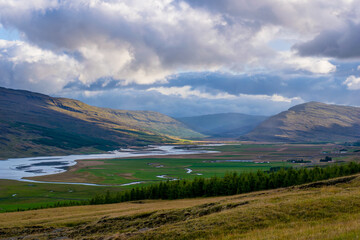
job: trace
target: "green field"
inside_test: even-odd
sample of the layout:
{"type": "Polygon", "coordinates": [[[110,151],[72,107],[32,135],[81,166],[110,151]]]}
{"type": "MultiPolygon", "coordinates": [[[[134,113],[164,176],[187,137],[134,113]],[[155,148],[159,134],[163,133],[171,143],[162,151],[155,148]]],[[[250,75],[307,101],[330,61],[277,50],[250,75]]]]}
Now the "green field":
{"type": "Polygon", "coordinates": [[[96,194],[102,194],[108,190],[115,191],[120,191],[125,188],[113,187],[106,187],[90,186],[58,184],[35,183],[23,182],[8,180],[0,180],[0,212],[13,211],[19,209],[37,208],[42,206],[51,205],[60,201],[70,201],[85,200],[90,198],[96,194]]]}
{"type": "MultiPolygon", "coordinates": [[[[119,159],[105,160],[104,165],[86,168],[78,170],[75,174],[90,174],[102,179],[99,184],[115,184],[117,185],[137,181],[142,181],[146,184],[167,180],[155,177],[159,175],[165,175],[171,178],[184,179],[189,179],[198,176],[197,173],[203,174],[202,177],[221,176],[230,171],[244,172],[261,170],[268,171],[270,167],[285,166],[289,166],[289,163],[276,162],[263,164],[232,162],[221,162],[217,163],[203,162],[210,160],[204,159],[183,159],[161,158],[146,158],[142,159],[119,159]],[[156,163],[164,167],[158,168],[147,163],[156,163]],[[189,175],[184,168],[189,168],[193,170],[189,175]],[[124,178],[124,176],[132,176],[128,179],[124,178]]],[[[134,187],[134,185],[124,187],[114,186],[91,186],[60,184],[34,183],[5,180],[0,180],[0,212],[11,211],[22,209],[37,208],[42,206],[51,205],[60,201],[75,201],[88,199],[97,194],[102,194],[108,190],[113,192],[134,187]]]]}
{"type": "Polygon", "coordinates": [[[244,172],[261,170],[262,171],[268,171],[272,167],[287,167],[293,165],[293,164],[281,162],[259,163],[251,162],[210,162],[213,161],[223,161],[221,160],[208,159],[166,158],[143,158],[139,159],[118,159],[104,160],[104,165],[84,168],[77,171],[78,174],[91,174],[103,180],[97,183],[104,184],[120,184],[138,181],[151,182],[165,180],[158,177],[160,175],[165,175],[170,178],[183,179],[195,178],[199,174],[206,178],[214,176],[222,176],[227,172],[231,171],[244,172]],[[190,173],[187,173],[187,168],[194,170],[190,173]]]}
{"type": "Polygon", "coordinates": [[[286,147],[286,151],[283,152],[286,154],[292,152],[319,152],[322,148],[323,150],[324,146],[311,144],[306,144],[302,145],[296,144],[226,144],[228,145],[216,146],[209,147],[206,149],[224,152],[228,152],[246,154],[246,153],[250,154],[259,153],[265,154],[268,153],[272,153],[277,151],[284,147],[286,147]]]}
{"type": "Polygon", "coordinates": [[[348,148],[350,154],[335,154],[336,150],[344,146],[332,145],[326,145],[266,144],[233,144],[213,147],[208,147],[209,150],[215,150],[219,153],[192,155],[187,158],[186,155],[180,156],[169,156],[119,159],[99,160],[82,160],[83,165],[79,164],[67,173],[44,176],[36,180],[43,181],[78,182],[86,182],[112,186],[90,186],[59,184],[32,183],[4,180],[0,180],[0,211],[12,211],[18,209],[36,208],[61,201],[80,200],[89,199],[98,193],[102,194],[108,190],[113,192],[154,183],[171,179],[189,179],[201,176],[207,178],[214,176],[222,177],[227,172],[267,171],[274,167],[299,167],[303,165],[286,162],[290,159],[299,159],[310,160],[313,165],[329,163],[319,163],[320,159],[325,157],[321,152],[327,150],[336,162],[359,161],[359,147],[348,148]],[[119,185],[139,181],[143,184],[119,187],[119,185]],[[226,160],[253,160],[253,162],[226,162],[226,160]],[[187,169],[191,169],[192,173],[187,173],[187,169]],[[159,178],[159,176],[163,174],[165,178],[159,178]]]}

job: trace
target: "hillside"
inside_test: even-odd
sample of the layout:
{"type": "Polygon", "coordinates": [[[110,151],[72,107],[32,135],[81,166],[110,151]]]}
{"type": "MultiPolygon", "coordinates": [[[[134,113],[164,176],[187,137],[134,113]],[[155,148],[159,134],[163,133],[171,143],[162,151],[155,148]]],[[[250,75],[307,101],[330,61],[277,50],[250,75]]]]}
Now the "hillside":
{"type": "Polygon", "coordinates": [[[354,107],[334,105],[327,104],[316,102],[310,102],[295,106],[287,110],[269,118],[263,122],[251,132],[241,139],[245,140],[266,141],[306,142],[331,141],[350,141],[359,140],[360,136],[360,108],[354,107]]]}
{"type": "Polygon", "coordinates": [[[0,233],[3,238],[9,239],[26,237],[26,239],[168,239],[292,239],[358,239],[360,232],[360,177],[356,175],[293,187],[251,193],[224,197],[201,198],[177,200],[151,200],[102,205],[69,207],[20,212],[0,213],[0,233]]]}
{"type": "Polygon", "coordinates": [[[120,146],[133,145],[142,145],[169,142],[175,142],[177,138],[199,138],[203,135],[189,129],[183,124],[170,117],[156,112],[146,111],[126,111],[95,107],[76,100],[63,98],[56,98],[33,92],[0,88],[0,158],[43,155],[64,154],[78,152],[86,152],[116,149],[120,146]]]}
{"type": "Polygon", "coordinates": [[[236,138],[249,132],[255,128],[259,124],[268,117],[262,116],[257,116],[249,115],[238,113],[221,113],[219,114],[215,114],[205,115],[190,117],[178,118],[177,120],[181,121],[190,128],[196,131],[211,137],[224,138],[236,138]]]}

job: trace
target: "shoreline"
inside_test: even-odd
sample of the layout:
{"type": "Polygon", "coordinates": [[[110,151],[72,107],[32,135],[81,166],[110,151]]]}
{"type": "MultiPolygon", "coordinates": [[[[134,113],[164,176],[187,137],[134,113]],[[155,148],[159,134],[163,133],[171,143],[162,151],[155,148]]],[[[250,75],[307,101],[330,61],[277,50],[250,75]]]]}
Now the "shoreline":
{"type": "MultiPolygon", "coordinates": [[[[205,154],[206,156],[209,154],[219,153],[220,152],[193,148],[194,149],[176,148],[180,145],[162,145],[158,146],[150,146],[149,149],[145,149],[141,152],[127,151],[130,149],[124,149],[124,151],[114,151],[108,154],[80,155],[58,156],[45,156],[30,158],[7,159],[3,162],[9,163],[8,170],[13,171],[15,175],[11,177],[8,173],[6,177],[1,179],[15,180],[18,181],[40,183],[69,184],[87,185],[98,186],[125,186],[135,184],[139,184],[135,178],[133,182],[116,185],[107,185],[97,184],[102,180],[95,176],[75,176],[73,173],[80,169],[91,166],[104,165],[104,160],[121,159],[152,158],[179,158],[195,156],[199,157],[199,154],[205,154]],[[27,169],[37,164],[43,166],[38,170],[26,171],[22,171],[19,169],[27,169]],[[51,166],[53,161],[62,161],[67,163],[64,166],[60,167],[51,166]],[[43,168],[50,172],[47,174],[43,174],[43,168]],[[14,160],[19,162],[12,164],[14,160]],[[114,153],[114,157],[110,155],[114,153]],[[21,162],[22,159],[25,162],[21,162]],[[65,171],[64,168],[68,168],[65,171]]],[[[7,171],[3,167],[2,171],[7,171]]],[[[195,147],[200,145],[191,145],[195,147]]]]}

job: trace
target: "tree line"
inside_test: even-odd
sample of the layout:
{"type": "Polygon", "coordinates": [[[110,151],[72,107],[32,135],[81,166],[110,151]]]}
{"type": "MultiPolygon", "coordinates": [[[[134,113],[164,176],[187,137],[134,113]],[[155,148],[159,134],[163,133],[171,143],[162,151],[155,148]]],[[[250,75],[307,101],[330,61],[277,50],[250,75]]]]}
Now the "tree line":
{"type": "Polygon", "coordinates": [[[296,169],[292,168],[282,168],[276,172],[272,171],[265,172],[261,171],[242,173],[232,172],[226,173],[224,177],[212,177],[208,179],[197,177],[192,180],[181,180],[161,182],[160,183],[142,187],[138,187],[128,190],[112,194],[108,191],[102,195],[98,195],[89,200],[89,204],[99,204],[114,203],[138,200],[153,199],[175,199],[232,195],[255,191],[272,189],[297,185],[322,180],[354,174],[360,172],[360,164],[352,162],[344,165],[333,165],[322,168],[318,167],[310,168],[300,168],[296,169]]]}
{"type": "Polygon", "coordinates": [[[324,167],[304,168],[282,168],[276,167],[272,168],[268,171],[247,172],[243,173],[231,172],[226,173],[224,177],[212,177],[207,179],[202,177],[197,177],[191,180],[185,180],[167,181],[142,187],[138,187],[115,193],[108,192],[95,196],[89,200],[79,201],[63,201],[38,207],[23,209],[17,209],[17,211],[21,211],[33,209],[85,205],[91,205],[123,202],[130,201],[152,199],[176,199],[202,197],[222,196],[239,194],[248,192],[286,187],[323,180],[354,174],[360,172],[360,163],[351,162],[343,165],[333,165],[324,167]]]}

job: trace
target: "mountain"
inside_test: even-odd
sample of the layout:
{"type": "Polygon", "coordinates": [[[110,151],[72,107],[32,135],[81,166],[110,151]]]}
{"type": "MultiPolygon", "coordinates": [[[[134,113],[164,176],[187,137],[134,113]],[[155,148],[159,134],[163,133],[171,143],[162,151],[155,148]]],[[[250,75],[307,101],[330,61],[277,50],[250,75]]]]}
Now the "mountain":
{"type": "Polygon", "coordinates": [[[221,113],[219,114],[215,114],[205,115],[190,117],[178,118],[177,120],[181,121],[186,125],[193,130],[212,137],[231,138],[236,138],[249,132],[255,128],[259,124],[268,117],[263,116],[259,116],[249,115],[238,113],[221,113]]]}
{"type": "Polygon", "coordinates": [[[333,105],[316,102],[310,102],[295,106],[287,110],[269,118],[263,122],[251,132],[242,138],[242,140],[268,141],[305,142],[334,141],[348,141],[359,140],[360,136],[360,108],[347,106],[333,105]]]}
{"type": "Polygon", "coordinates": [[[56,98],[33,92],[0,88],[0,158],[43,155],[48,155],[87,152],[103,150],[113,150],[120,146],[133,145],[143,145],[178,141],[178,138],[190,139],[203,137],[203,135],[192,130],[176,120],[160,113],[148,111],[129,111],[95,107],[76,100],[64,98],[56,98]]]}

